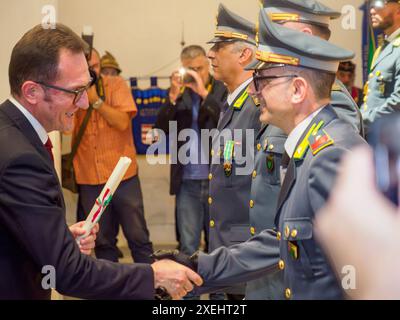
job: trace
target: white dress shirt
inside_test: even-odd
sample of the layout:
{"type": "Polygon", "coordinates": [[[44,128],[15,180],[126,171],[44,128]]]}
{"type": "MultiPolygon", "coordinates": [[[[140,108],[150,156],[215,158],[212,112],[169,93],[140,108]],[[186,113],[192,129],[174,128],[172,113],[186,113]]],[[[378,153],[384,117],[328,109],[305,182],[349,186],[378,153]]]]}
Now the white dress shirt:
{"type": "Polygon", "coordinates": [[[227,101],[229,105],[230,107],[231,105],[243,89],[244,89],[250,84],[253,79],[251,76],[250,78],[245,81],[237,88],[230,94],[228,94],[227,101]]]}

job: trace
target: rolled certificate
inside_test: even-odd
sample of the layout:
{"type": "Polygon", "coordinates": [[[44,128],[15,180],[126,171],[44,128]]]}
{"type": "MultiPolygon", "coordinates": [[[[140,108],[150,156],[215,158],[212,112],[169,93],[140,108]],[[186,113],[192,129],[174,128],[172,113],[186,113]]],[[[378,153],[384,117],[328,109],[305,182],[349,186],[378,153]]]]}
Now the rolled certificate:
{"type": "Polygon", "coordinates": [[[106,208],[111,201],[114,194],[132,161],[129,157],[121,157],[108,180],[99,196],[96,201],[88,217],[87,218],[83,227],[86,231],[85,234],[77,238],[77,243],[83,238],[87,237],[92,229],[94,227],[101,217],[106,208]]]}

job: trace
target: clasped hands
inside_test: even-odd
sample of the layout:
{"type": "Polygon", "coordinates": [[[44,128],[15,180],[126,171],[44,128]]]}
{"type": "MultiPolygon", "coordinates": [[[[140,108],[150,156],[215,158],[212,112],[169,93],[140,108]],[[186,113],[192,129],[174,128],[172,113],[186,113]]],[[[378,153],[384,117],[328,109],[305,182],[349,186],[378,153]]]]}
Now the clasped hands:
{"type": "Polygon", "coordinates": [[[152,254],[152,258],[156,260],[152,265],[154,273],[154,278],[155,288],[158,289],[158,298],[163,299],[180,299],[185,296],[194,289],[194,285],[200,286],[204,283],[200,276],[196,273],[197,269],[197,255],[196,253],[190,257],[176,250],[159,250],[152,254]]]}

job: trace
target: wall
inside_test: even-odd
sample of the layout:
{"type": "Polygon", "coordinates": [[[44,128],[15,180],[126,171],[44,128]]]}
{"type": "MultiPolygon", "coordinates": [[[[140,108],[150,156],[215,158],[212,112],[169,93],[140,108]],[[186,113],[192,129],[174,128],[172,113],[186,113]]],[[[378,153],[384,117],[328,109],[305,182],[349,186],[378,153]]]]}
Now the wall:
{"type": "MultiPolygon", "coordinates": [[[[124,76],[143,76],[152,74],[164,66],[172,64],[155,74],[159,76],[169,75],[171,71],[179,65],[178,59],[183,25],[185,29],[185,38],[186,44],[201,44],[207,47],[206,41],[210,39],[214,30],[216,12],[220,0],[150,0],[146,1],[130,0],[118,0],[118,6],[110,6],[110,2],[106,0],[59,0],[60,14],[61,21],[69,25],[77,32],[82,32],[84,24],[92,26],[95,33],[95,46],[102,52],[109,50],[117,57],[123,69],[124,76]]],[[[352,31],[344,31],[341,27],[341,21],[337,20],[332,25],[334,42],[357,52],[358,59],[360,57],[361,35],[360,27],[352,31]]],[[[224,0],[224,4],[233,11],[252,21],[256,20],[259,7],[257,0],[250,1],[238,0],[224,0]]],[[[340,11],[343,6],[349,4],[348,0],[322,0],[322,2],[340,11]]],[[[357,8],[363,0],[353,0],[352,4],[357,8]]],[[[360,11],[356,10],[358,15],[357,24],[361,27],[361,16],[360,11]]],[[[143,82],[142,86],[147,86],[149,82],[143,82]]],[[[362,66],[357,58],[357,65],[362,66]]]]}
{"type": "MultiPolygon", "coordinates": [[[[220,0],[118,0],[116,6],[111,6],[109,0],[0,0],[0,30],[2,47],[0,54],[0,100],[5,99],[9,93],[7,74],[9,59],[12,48],[25,31],[42,20],[41,10],[43,5],[52,4],[58,7],[58,20],[67,24],[80,34],[86,24],[92,26],[95,33],[95,46],[102,52],[109,50],[117,57],[123,69],[123,75],[127,77],[153,75],[168,76],[172,70],[179,65],[178,59],[181,46],[182,28],[184,24],[186,44],[203,44],[211,38],[214,29],[215,17],[220,0]],[[169,64],[171,64],[158,72],[154,72],[169,64]]],[[[357,79],[360,86],[361,76],[361,12],[357,9],[357,30],[343,30],[340,20],[334,21],[332,25],[333,34],[332,41],[355,51],[357,55],[358,74],[357,79]]],[[[253,21],[257,18],[258,0],[224,0],[226,6],[246,18],[253,21]]],[[[339,10],[350,1],[347,0],[320,0],[325,4],[339,10]]],[[[362,4],[363,0],[353,0],[351,4],[357,8],[362,4]]],[[[149,82],[145,81],[140,84],[146,87],[149,82]]],[[[161,84],[167,86],[169,82],[165,81],[161,84]]]]}

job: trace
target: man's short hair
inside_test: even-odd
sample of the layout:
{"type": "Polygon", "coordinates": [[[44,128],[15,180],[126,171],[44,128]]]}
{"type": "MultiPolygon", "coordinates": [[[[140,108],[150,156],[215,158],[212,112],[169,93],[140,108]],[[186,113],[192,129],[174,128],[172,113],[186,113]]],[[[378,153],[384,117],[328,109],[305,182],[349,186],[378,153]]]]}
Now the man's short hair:
{"type": "Polygon", "coordinates": [[[304,78],[309,84],[313,90],[313,91],[317,100],[327,99],[331,97],[331,93],[332,87],[337,76],[333,73],[328,72],[309,68],[296,67],[292,66],[285,66],[285,71],[289,74],[296,74],[299,76],[304,78]]]}
{"type": "Polygon", "coordinates": [[[14,47],[11,56],[9,67],[9,82],[12,95],[20,96],[21,92],[21,87],[25,81],[31,80],[44,82],[50,84],[56,80],[58,75],[58,69],[60,50],[65,49],[75,54],[88,52],[87,45],[79,36],[66,26],[61,24],[56,24],[56,29],[44,29],[41,25],[37,25],[23,36],[14,47]]]}
{"type": "Polygon", "coordinates": [[[199,57],[197,56],[202,56],[206,57],[206,54],[205,49],[198,45],[191,45],[186,47],[182,50],[182,51],[180,56],[181,60],[192,59],[199,57]]]}
{"type": "Polygon", "coordinates": [[[252,51],[252,55],[251,57],[252,61],[255,57],[255,54],[257,50],[257,48],[256,46],[245,41],[240,41],[240,40],[238,41],[234,41],[232,50],[235,52],[239,52],[242,51],[247,48],[251,50],[252,51]]]}

